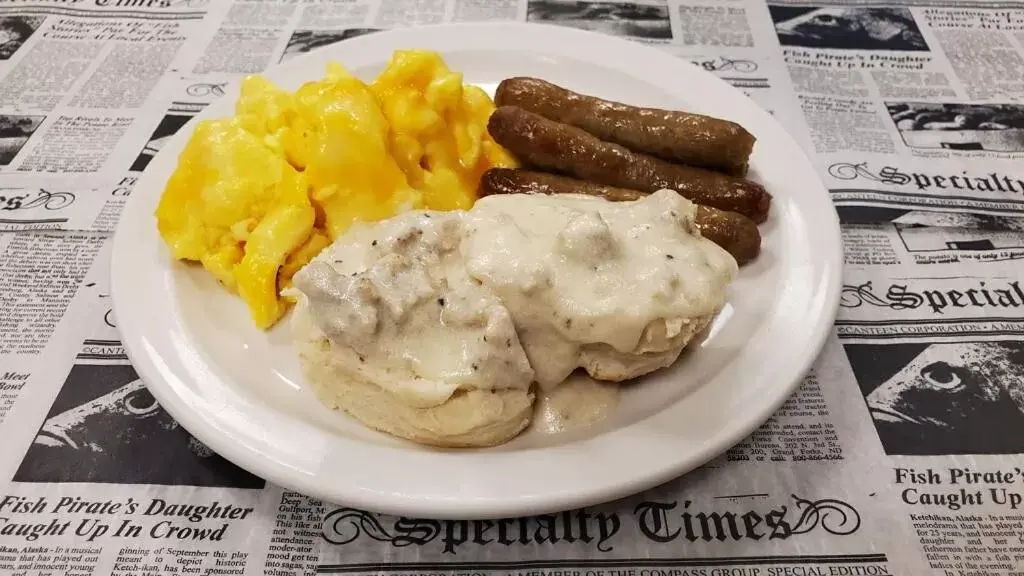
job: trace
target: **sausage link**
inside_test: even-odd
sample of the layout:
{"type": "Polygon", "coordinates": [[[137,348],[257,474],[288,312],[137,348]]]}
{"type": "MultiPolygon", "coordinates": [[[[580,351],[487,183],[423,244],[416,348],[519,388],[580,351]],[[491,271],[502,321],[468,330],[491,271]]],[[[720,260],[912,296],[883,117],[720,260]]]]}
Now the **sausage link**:
{"type": "Polygon", "coordinates": [[[698,168],[674,164],[648,155],[633,152],[622,146],[602,141],[582,129],[552,121],[516,107],[504,106],[497,108],[489,118],[488,131],[494,139],[527,166],[560,173],[599,184],[650,193],[665,188],[674,190],[695,203],[740,213],[759,223],[766,221],[771,201],[771,195],[758,183],[698,168]]]}
{"type": "Polygon", "coordinates": [[[604,141],[616,143],[637,152],[649,154],[669,161],[718,171],[735,176],[745,176],[756,138],[739,124],[719,118],[679,111],[639,107],[577,93],[540,79],[525,77],[514,77],[502,81],[497,88],[494,101],[497,106],[512,105],[540,115],[553,121],[571,125],[584,130],[604,141]]]}
{"type": "Polygon", "coordinates": [[[747,217],[737,213],[701,205],[697,205],[696,224],[702,235],[729,252],[740,266],[753,260],[759,255],[761,246],[761,238],[757,225],[747,217]]]}
{"type": "Polygon", "coordinates": [[[541,172],[519,169],[491,168],[484,172],[480,180],[479,195],[484,196],[496,194],[544,194],[548,195],[564,193],[582,194],[602,197],[615,202],[636,200],[646,197],[648,194],[633,190],[606,186],[563,176],[541,172]]]}
{"type": "MultiPolygon", "coordinates": [[[[558,194],[567,193],[599,196],[615,202],[632,201],[643,198],[648,194],[639,191],[600,185],[563,176],[521,169],[493,168],[485,172],[480,181],[479,196],[486,196],[496,194],[558,194]]],[[[695,223],[702,235],[729,252],[741,266],[757,257],[760,251],[761,239],[759,231],[755,223],[743,215],[696,204],[697,208],[695,223]]]]}

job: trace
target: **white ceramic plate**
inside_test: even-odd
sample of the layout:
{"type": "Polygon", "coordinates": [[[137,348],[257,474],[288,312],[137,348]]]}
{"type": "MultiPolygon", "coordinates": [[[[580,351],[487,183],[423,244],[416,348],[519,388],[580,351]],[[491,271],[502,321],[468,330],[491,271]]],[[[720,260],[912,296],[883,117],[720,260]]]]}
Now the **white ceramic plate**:
{"type": "Polygon", "coordinates": [[[504,446],[480,451],[440,451],[416,446],[368,430],[341,413],[328,411],[305,389],[284,323],[267,334],[254,328],[241,301],[225,293],[203,270],[173,262],[157,231],[153,211],[197,119],[231,114],[237,95],[237,85],[184,128],[158,154],[136,186],[119,224],[113,252],[112,281],[115,310],[129,357],[160,403],[190,432],[229,460],[275,483],[332,502],[388,513],[437,518],[483,518],[543,513],[607,501],[649,488],[701,465],[745,437],[768,418],[799,384],[830,331],[838,300],[842,255],[837,216],[809,160],[779,124],[741,93],[710,74],[668,54],[632,42],[561,27],[517,24],[467,24],[401,29],[359,37],[298,57],[267,72],[267,77],[289,89],[322,76],[326,61],[337,60],[366,81],[376,77],[396,48],[422,48],[440,51],[451,68],[463,72],[466,81],[492,90],[501,79],[516,75],[537,76],[581,92],[636,104],[684,109],[738,121],[758,138],[752,162],[753,175],[775,196],[770,219],[763,227],[763,253],[755,263],[743,268],[710,338],[670,368],[628,387],[613,417],[589,429],[559,436],[528,432],[504,446]]]}

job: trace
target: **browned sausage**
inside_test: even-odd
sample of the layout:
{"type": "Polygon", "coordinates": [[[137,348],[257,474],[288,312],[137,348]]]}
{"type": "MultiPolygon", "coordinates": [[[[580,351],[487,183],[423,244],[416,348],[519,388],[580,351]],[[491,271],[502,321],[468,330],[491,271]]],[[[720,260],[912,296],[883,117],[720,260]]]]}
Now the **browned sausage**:
{"type": "Polygon", "coordinates": [[[549,194],[572,193],[603,197],[611,201],[633,201],[647,196],[649,194],[633,190],[606,186],[559,175],[522,169],[492,168],[484,172],[481,178],[478,191],[480,196],[499,194],[549,194]]]}
{"type": "Polygon", "coordinates": [[[669,161],[718,171],[735,176],[745,176],[755,140],[754,136],[737,123],[709,116],[679,111],[639,107],[580,94],[540,79],[525,77],[514,77],[502,81],[497,88],[494,99],[497,106],[512,105],[556,121],[580,128],[605,141],[622,145],[634,151],[649,154],[669,161]]]}
{"type": "MultiPolygon", "coordinates": [[[[480,180],[479,195],[484,196],[496,194],[555,194],[564,193],[583,194],[603,197],[611,201],[631,201],[640,199],[648,195],[639,191],[600,185],[563,176],[521,169],[493,168],[486,171],[480,180]]],[[[741,266],[757,257],[760,251],[761,239],[757,225],[748,218],[739,214],[705,206],[697,205],[696,224],[702,235],[729,252],[741,266]]]]}
{"type": "Polygon", "coordinates": [[[644,154],[633,152],[622,146],[602,141],[582,129],[552,121],[516,107],[504,106],[497,108],[489,118],[488,131],[497,143],[504,147],[528,167],[561,173],[583,180],[615,187],[631,189],[649,193],[666,188],[674,190],[695,203],[740,213],[761,224],[767,217],[772,198],[759,183],[707,170],[675,164],[644,154]]]}
{"type": "Polygon", "coordinates": [[[750,219],[740,214],[697,204],[696,224],[702,235],[729,252],[740,266],[754,259],[759,255],[761,246],[761,238],[757,225],[750,219]]]}

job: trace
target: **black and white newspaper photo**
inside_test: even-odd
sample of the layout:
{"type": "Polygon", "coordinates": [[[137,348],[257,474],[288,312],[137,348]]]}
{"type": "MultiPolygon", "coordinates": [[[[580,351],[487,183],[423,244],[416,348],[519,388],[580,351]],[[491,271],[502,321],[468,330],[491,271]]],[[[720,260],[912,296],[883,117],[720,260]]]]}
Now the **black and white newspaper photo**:
{"type": "Polygon", "coordinates": [[[297,55],[351,38],[374,32],[378,30],[374,28],[350,28],[341,31],[329,30],[322,31],[316,30],[295,30],[289,38],[288,43],[280,59],[281,63],[297,55]]]}
{"type": "MultiPolygon", "coordinates": [[[[83,353],[79,354],[64,384],[13,478],[15,482],[141,484],[263,488],[264,481],[226,462],[181,428],[159,405],[126,360],[123,353],[83,353]],[[85,363],[91,360],[103,363],[85,363]]],[[[83,350],[118,347],[117,341],[89,339],[83,342],[83,350]]]]}
{"type": "Polygon", "coordinates": [[[906,147],[922,149],[979,150],[1002,152],[1024,152],[1024,106],[1013,104],[972,104],[909,102],[886,102],[886,108],[906,147]]]}
{"type": "Polygon", "coordinates": [[[187,107],[182,107],[186,109],[170,109],[162,118],[128,170],[135,172],[143,172],[153,158],[160,150],[164,143],[175,134],[187,123],[193,118],[195,112],[187,107]]]}
{"type": "Polygon", "coordinates": [[[909,9],[890,7],[822,7],[769,5],[769,10],[781,46],[846,50],[928,51],[928,47],[909,9]]]}
{"type": "Polygon", "coordinates": [[[8,167],[38,128],[46,116],[2,115],[0,119],[0,166],[8,167]]]}
{"type": "Polygon", "coordinates": [[[45,16],[24,16],[12,15],[0,19],[0,60],[9,60],[33,34],[45,20],[45,16]]]}
{"type": "Polygon", "coordinates": [[[603,2],[568,0],[528,0],[527,21],[553,24],[616,35],[646,39],[668,40],[672,38],[668,2],[603,2]]]}

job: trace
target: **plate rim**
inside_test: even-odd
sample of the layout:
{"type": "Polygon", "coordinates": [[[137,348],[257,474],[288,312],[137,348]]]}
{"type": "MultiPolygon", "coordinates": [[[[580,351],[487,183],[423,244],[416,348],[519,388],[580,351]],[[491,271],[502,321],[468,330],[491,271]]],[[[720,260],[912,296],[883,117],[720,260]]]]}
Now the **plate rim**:
{"type": "MultiPolygon", "coordinates": [[[[457,498],[425,500],[409,494],[382,494],[356,486],[328,489],[307,476],[287,473],[287,466],[269,459],[261,450],[226,436],[223,429],[193,412],[195,402],[176,395],[170,379],[178,377],[160,369],[162,361],[146,336],[139,315],[117,313],[127,309],[134,275],[124,256],[132,253],[134,239],[126,232],[133,223],[127,216],[136,212],[148,218],[155,230],[152,214],[143,214],[138,194],[146,192],[158,161],[176,165],[176,155],[199,121],[210,117],[213,103],[186,123],[161,150],[139,178],[124,208],[114,235],[111,256],[111,285],[112,303],[123,344],[130,361],[158,402],[191,434],[214,449],[220,456],[276,485],[333,503],[382,513],[443,519],[480,519],[548,513],[606,502],[646,490],[695,470],[745,438],[765,422],[795,392],[819,356],[833,330],[842,285],[843,249],[838,214],[810,157],[786,129],[753,101],[749,101],[750,112],[763,114],[778,135],[788,141],[797,158],[814,174],[814,184],[829,207],[815,224],[831,231],[832,257],[822,263],[825,275],[818,284],[825,292],[818,306],[820,311],[799,361],[786,365],[793,375],[783,383],[777,376],[770,401],[758,404],[744,422],[719,432],[719,436],[669,464],[663,463],[653,471],[636,473],[627,481],[540,496],[477,500],[457,498]]],[[[403,36],[422,34],[509,32],[563,37],[558,41],[605,44],[626,54],[633,53],[655,62],[647,67],[684,67],[710,84],[747,97],[724,81],[684,59],[640,43],[599,33],[555,25],[514,22],[475,22],[440,24],[383,30],[329,45],[272,66],[259,75],[266,77],[284,66],[298,67],[327,58],[341,60],[341,52],[357,50],[361,45],[376,45],[394,37],[391,50],[403,47],[403,36]]],[[[470,456],[485,460],[520,454],[516,452],[477,452],[435,456],[453,461],[470,456]]],[[[240,77],[230,83],[215,103],[236,98],[240,77]]],[[[177,329],[183,329],[178,316],[177,329]]]]}

